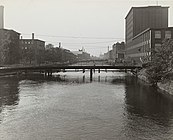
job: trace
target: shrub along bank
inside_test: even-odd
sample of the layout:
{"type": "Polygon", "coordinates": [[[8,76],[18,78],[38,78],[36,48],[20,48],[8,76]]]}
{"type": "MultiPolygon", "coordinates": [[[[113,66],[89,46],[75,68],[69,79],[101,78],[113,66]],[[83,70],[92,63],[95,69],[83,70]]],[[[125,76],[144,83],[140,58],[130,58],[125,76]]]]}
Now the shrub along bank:
{"type": "Polygon", "coordinates": [[[151,61],[145,65],[145,67],[139,72],[138,77],[143,80],[152,85],[153,86],[157,87],[162,90],[168,92],[168,93],[173,95],[173,40],[171,39],[166,39],[161,46],[162,47],[156,48],[153,50],[152,51],[152,61],[151,61]]]}

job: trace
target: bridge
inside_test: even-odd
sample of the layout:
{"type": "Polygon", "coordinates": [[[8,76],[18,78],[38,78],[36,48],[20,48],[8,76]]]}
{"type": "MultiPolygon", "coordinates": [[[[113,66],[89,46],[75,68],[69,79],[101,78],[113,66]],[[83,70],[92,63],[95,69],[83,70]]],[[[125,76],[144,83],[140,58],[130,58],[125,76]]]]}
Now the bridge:
{"type": "Polygon", "coordinates": [[[80,60],[77,62],[108,62],[108,59],[86,59],[84,60],[80,60]]]}
{"type": "Polygon", "coordinates": [[[17,67],[4,67],[0,68],[0,73],[19,73],[36,72],[40,72],[45,74],[46,75],[51,76],[52,74],[52,73],[56,72],[60,72],[62,70],[64,71],[68,69],[81,70],[83,70],[83,74],[87,68],[88,69],[90,70],[90,78],[92,81],[93,70],[94,72],[97,68],[99,73],[100,73],[100,70],[103,69],[107,70],[110,69],[115,69],[113,70],[121,69],[121,70],[123,69],[127,71],[128,70],[134,70],[134,71],[138,69],[140,69],[143,67],[139,66],[128,66],[120,65],[122,66],[114,65],[116,66],[110,65],[80,65],[82,66],[76,65],[68,65],[60,64],[58,65],[51,65],[37,66],[33,66],[17,67]]]}

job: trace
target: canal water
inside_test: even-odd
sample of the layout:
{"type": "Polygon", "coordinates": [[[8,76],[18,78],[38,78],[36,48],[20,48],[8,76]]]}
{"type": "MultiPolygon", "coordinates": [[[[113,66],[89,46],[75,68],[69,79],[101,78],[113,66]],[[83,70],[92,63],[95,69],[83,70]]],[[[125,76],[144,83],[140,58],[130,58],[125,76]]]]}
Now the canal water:
{"type": "Polygon", "coordinates": [[[59,73],[55,74],[51,77],[45,77],[41,75],[30,75],[18,77],[0,77],[0,140],[149,140],[173,140],[173,97],[168,95],[164,95],[152,88],[144,84],[139,80],[122,72],[101,72],[101,74],[95,73],[92,81],[90,81],[89,72],[84,73],[80,72],[69,72],[65,73],[59,73]]]}

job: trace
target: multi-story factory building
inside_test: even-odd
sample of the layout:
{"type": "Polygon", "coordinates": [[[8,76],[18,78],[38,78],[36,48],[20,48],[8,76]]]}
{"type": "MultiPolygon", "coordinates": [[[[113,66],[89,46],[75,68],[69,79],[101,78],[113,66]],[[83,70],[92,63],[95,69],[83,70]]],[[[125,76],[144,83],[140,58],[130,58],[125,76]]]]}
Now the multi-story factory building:
{"type": "Polygon", "coordinates": [[[34,33],[32,33],[32,39],[20,39],[20,47],[22,51],[21,53],[22,55],[22,63],[27,64],[39,64],[43,62],[44,56],[45,45],[45,41],[44,41],[37,39],[34,38],[34,33]]]}
{"type": "Polygon", "coordinates": [[[170,7],[153,6],[149,6],[147,7],[132,7],[127,15],[125,19],[126,21],[126,35],[125,33],[126,46],[125,51],[126,49],[126,57],[137,62],[141,62],[146,56],[147,55],[151,55],[152,53],[152,49],[156,46],[158,46],[158,41],[161,45],[161,43],[164,39],[165,38],[172,38],[172,28],[168,28],[168,8],[170,7]]]}

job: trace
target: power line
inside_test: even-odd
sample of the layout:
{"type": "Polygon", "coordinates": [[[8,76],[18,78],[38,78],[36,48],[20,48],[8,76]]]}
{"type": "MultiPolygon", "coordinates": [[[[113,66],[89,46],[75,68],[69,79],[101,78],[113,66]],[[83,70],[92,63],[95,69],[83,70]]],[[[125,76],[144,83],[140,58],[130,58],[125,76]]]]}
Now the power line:
{"type": "MultiPolygon", "coordinates": [[[[38,34],[38,35],[36,33],[36,36],[42,36],[57,38],[59,37],[66,38],[82,39],[85,39],[83,38],[88,39],[113,39],[110,41],[94,42],[83,42],[77,43],[71,42],[54,41],[44,41],[47,43],[53,43],[54,45],[58,45],[59,43],[60,42],[62,43],[64,47],[76,46],[77,44],[77,46],[81,45],[79,46],[84,46],[84,47],[89,49],[90,48],[97,47],[97,49],[106,48],[107,48],[107,45],[103,46],[104,45],[100,46],[93,45],[95,44],[102,44],[109,43],[114,44],[112,43],[118,42],[116,41],[121,39],[125,40],[122,38],[110,38],[106,37],[108,38],[93,37],[85,37],[69,36],[63,36],[47,35],[42,35],[38,34]]],[[[30,35],[32,34],[22,33],[22,35],[30,35]]],[[[73,49],[78,49],[80,48],[75,48],[73,47],[73,49]]]]}
{"type": "MultiPolygon", "coordinates": [[[[117,41],[114,40],[112,41],[98,42],[90,42],[82,43],[84,42],[78,43],[71,43],[67,42],[69,43],[63,42],[61,42],[65,45],[81,45],[94,44],[100,44],[109,43],[113,43],[117,41]]],[[[54,43],[58,43],[60,42],[47,41],[46,42],[54,43]]]]}
{"type": "MultiPolygon", "coordinates": [[[[92,47],[97,47],[93,49],[100,49],[103,48],[107,49],[108,46],[84,46],[85,49],[92,49],[94,48],[92,47]]],[[[72,49],[80,49],[76,47],[76,48],[73,47],[72,49]]],[[[68,47],[70,46],[66,46],[64,47],[68,47]]]]}
{"type": "MultiPolygon", "coordinates": [[[[36,34],[36,36],[42,36],[54,38],[66,38],[79,39],[120,39],[124,40],[124,38],[120,38],[108,37],[93,37],[79,36],[68,36],[54,35],[46,35],[36,34]]],[[[29,35],[31,34],[23,33],[21,34],[24,35],[29,35]]]]}

